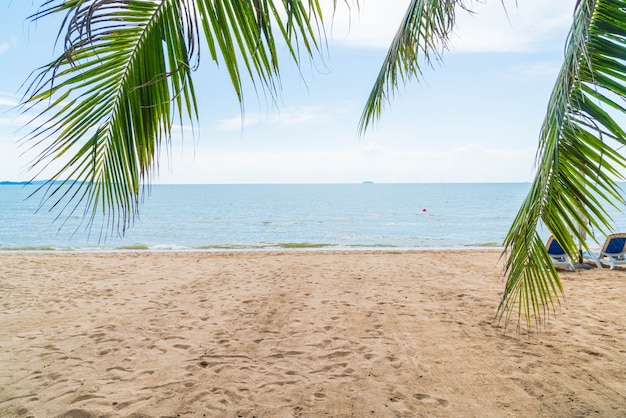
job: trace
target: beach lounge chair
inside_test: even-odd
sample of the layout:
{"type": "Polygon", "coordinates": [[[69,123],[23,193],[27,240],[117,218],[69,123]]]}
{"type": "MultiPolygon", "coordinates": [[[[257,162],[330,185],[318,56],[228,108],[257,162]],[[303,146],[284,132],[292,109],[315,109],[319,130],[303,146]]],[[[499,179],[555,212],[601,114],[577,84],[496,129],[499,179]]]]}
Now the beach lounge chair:
{"type": "Polygon", "coordinates": [[[626,233],[616,233],[608,236],[600,252],[599,253],[587,252],[583,253],[584,258],[595,262],[598,268],[602,268],[603,265],[608,265],[612,271],[617,264],[626,264],[626,233]]]}
{"type": "Polygon", "coordinates": [[[574,266],[561,246],[555,238],[555,237],[551,235],[548,240],[546,246],[548,252],[555,266],[560,267],[566,267],[570,271],[574,271],[574,266]]]}

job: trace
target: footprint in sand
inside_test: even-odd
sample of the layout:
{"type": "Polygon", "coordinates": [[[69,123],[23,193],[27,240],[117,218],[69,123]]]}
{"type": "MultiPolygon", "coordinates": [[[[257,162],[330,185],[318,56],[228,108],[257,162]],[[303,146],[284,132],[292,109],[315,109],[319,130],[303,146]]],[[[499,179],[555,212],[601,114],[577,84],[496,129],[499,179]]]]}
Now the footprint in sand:
{"type": "Polygon", "coordinates": [[[386,358],[390,363],[390,364],[392,367],[397,369],[402,367],[403,363],[403,361],[399,359],[399,358],[392,355],[386,358]]]}
{"type": "Polygon", "coordinates": [[[449,403],[447,400],[439,398],[431,397],[430,395],[418,393],[413,395],[413,397],[420,401],[424,403],[435,404],[446,407],[449,403]]]}
{"type": "Polygon", "coordinates": [[[187,350],[192,347],[190,346],[192,345],[185,344],[174,344],[173,347],[179,349],[183,350],[187,350]]]}
{"type": "Polygon", "coordinates": [[[322,400],[326,398],[328,396],[324,393],[320,392],[315,392],[314,395],[315,399],[320,400],[322,400]]]}

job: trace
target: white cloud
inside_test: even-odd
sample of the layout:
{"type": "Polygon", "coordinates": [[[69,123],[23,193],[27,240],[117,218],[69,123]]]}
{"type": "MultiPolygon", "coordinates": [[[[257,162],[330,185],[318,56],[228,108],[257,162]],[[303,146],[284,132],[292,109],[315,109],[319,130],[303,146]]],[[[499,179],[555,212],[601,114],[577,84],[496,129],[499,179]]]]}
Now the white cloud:
{"type": "Polygon", "coordinates": [[[420,150],[361,144],[350,148],[332,149],[313,149],[294,151],[264,151],[203,149],[201,153],[173,158],[171,167],[162,171],[156,182],[163,183],[314,183],[359,182],[367,180],[378,182],[485,182],[493,181],[510,182],[530,181],[531,169],[535,152],[534,148],[505,149],[491,148],[473,144],[449,149],[420,150]]]}
{"type": "Polygon", "coordinates": [[[8,106],[13,107],[18,105],[19,104],[17,100],[9,99],[0,97],[0,106],[8,106]]]}
{"type": "Polygon", "coordinates": [[[557,48],[562,48],[562,42],[565,38],[571,24],[575,0],[528,0],[521,2],[517,6],[511,0],[505,2],[506,12],[500,1],[491,1],[475,8],[477,15],[465,13],[459,15],[458,23],[451,49],[456,52],[524,52],[550,50],[557,48]]]}
{"type": "Polygon", "coordinates": [[[394,181],[394,179],[407,179],[412,182],[487,182],[491,181],[512,182],[529,181],[531,177],[531,168],[533,164],[533,159],[536,151],[533,147],[519,148],[494,148],[477,143],[445,148],[406,149],[375,146],[370,148],[367,152],[366,164],[378,168],[379,175],[386,181],[394,181]],[[391,175],[389,179],[384,178],[391,175]]]}
{"type": "Polygon", "coordinates": [[[18,38],[14,36],[11,36],[9,41],[6,41],[0,42],[0,55],[1,55],[9,51],[12,47],[16,46],[18,42],[18,38]]]}
{"type": "Polygon", "coordinates": [[[0,106],[15,107],[19,104],[19,100],[15,97],[15,95],[0,92],[0,106]]]}
{"type": "Polygon", "coordinates": [[[27,126],[32,119],[32,117],[24,115],[10,116],[6,116],[2,113],[0,113],[0,126],[16,127],[16,129],[27,126]]]}
{"type": "Polygon", "coordinates": [[[21,177],[24,172],[24,161],[20,159],[19,152],[16,142],[13,140],[8,140],[4,135],[0,141],[0,154],[2,157],[2,164],[0,164],[0,181],[16,181],[21,180],[21,177]]]}
{"type": "Polygon", "coordinates": [[[239,115],[217,121],[217,131],[228,132],[240,131],[245,128],[261,124],[277,127],[284,127],[298,125],[305,123],[314,122],[318,123],[332,118],[328,111],[316,106],[306,106],[304,107],[293,107],[281,108],[278,112],[270,111],[266,113],[254,112],[246,112],[242,115],[239,115]]]}
{"type": "MultiPolygon", "coordinates": [[[[554,38],[564,39],[571,23],[575,0],[525,0],[516,6],[514,0],[505,1],[506,11],[499,0],[491,0],[485,3],[477,2],[471,5],[476,14],[472,15],[461,9],[457,11],[457,27],[452,36],[451,50],[455,52],[515,52],[554,49],[554,38]]],[[[350,10],[340,1],[331,29],[331,39],[340,43],[369,47],[386,48],[390,44],[410,1],[367,0],[361,3],[360,12],[350,10]]],[[[327,10],[326,15],[332,14],[327,10]]]]}
{"type": "Polygon", "coordinates": [[[331,39],[339,42],[370,47],[386,48],[391,41],[407,9],[408,1],[369,0],[360,3],[360,9],[356,9],[354,6],[350,7],[341,2],[337,2],[337,9],[333,12],[329,1],[324,16],[334,16],[327,30],[331,39]]]}
{"type": "Polygon", "coordinates": [[[517,81],[529,81],[547,77],[551,79],[556,79],[560,68],[558,65],[552,62],[535,62],[524,65],[520,65],[511,67],[509,73],[505,74],[503,78],[517,81]]]}

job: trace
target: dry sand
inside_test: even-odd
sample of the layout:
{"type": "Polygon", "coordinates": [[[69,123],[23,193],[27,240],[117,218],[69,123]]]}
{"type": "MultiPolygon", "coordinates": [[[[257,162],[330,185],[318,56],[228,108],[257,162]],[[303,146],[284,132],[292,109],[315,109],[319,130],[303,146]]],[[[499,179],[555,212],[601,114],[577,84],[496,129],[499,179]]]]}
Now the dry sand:
{"type": "Polygon", "coordinates": [[[196,253],[0,253],[0,417],[518,417],[625,417],[626,409],[626,269],[562,272],[567,300],[539,335],[517,337],[514,328],[506,332],[491,323],[503,288],[498,251],[395,251],[310,252],[196,253]]]}

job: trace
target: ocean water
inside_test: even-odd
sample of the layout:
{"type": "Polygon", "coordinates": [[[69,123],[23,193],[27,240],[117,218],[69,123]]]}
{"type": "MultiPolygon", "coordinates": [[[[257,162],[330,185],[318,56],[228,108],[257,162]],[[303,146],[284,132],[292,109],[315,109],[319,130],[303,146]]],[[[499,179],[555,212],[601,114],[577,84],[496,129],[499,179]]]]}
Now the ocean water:
{"type": "Polygon", "coordinates": [[[379,184],[365,183],[361,184],[219,185],[155,185],[140,210],[140,216],[124,236],[101,237],[98,225],[87,231],[79,215],[58,218],[58,212],[38,211],[39,201],[37,197],[27,198],[37,186],[0,185],[0,251],[31,250],[215,250],[315,248],[340,249],[395,248],[402,249],[499,247],[529,189],[529,184],[379,184]]]}

